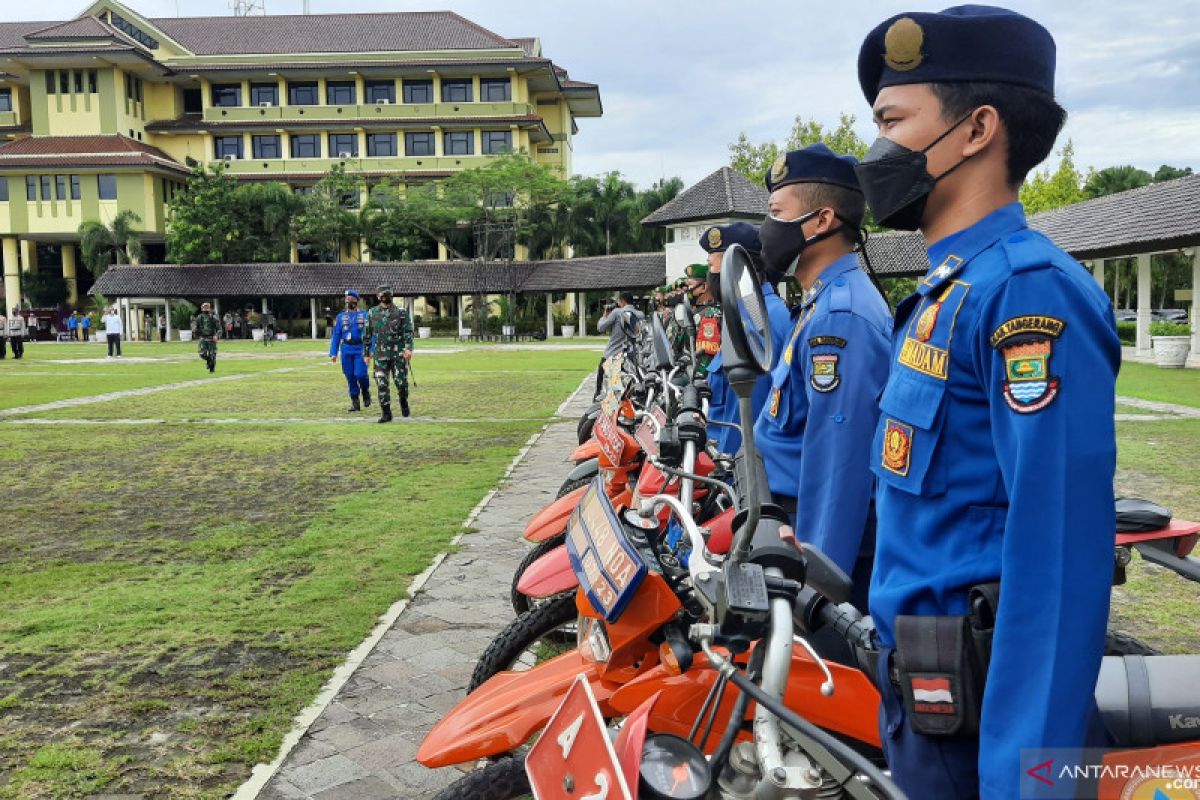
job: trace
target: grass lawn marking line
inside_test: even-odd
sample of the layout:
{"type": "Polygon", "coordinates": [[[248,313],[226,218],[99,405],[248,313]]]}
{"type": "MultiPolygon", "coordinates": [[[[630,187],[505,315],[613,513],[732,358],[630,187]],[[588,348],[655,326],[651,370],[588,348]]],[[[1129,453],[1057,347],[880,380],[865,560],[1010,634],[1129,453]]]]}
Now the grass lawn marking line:
{"type": "MultiPolygon", "coordinates": [[[[253,767],[250,778],[242,784],[232,796],[230,800],[254,800],[278,771],[311,726],[320,716],[383,637],[396,623],[412,598],[421,590],[448,556],[448,550],[435,555],[427,569],[413,579],[408,588],[407,597],[400,599],[385,613],[372,631],[347,657],[344,663],[339,666],[311,704],[295,718],[295,724],[285,737],[276,758],[269,764],[258,764],[253,767]]],[[[513,458],[497,485],[502,485],[526,456],[535,443],[545,434],[551,424],[547,423],[529,439],[513,458]]],[[[464,529],[469,529],[483,509],[494,497],[498,490],[494,486],[468,515],[463,524],[464,529]]],[[[455,548],[466,530],[453,538],[450,546],[455,548]]]]}
{"type": "Polygon", "coordinates": [[[140,396],[166,391],[223,382],[242,380],[261,375],[298,371],[303,368],[291,367],[284,367],[260,372],[198,379],[155,386],[106,393],[97,395],[65,399],[41,404],[4,409],[0,410],[0,417],[6,417],[29,413],[34,413],[110,401],[129,397],[140,396]]]}
{"type": "Polygon", "coordinates": [[[1190,418],[1200,418],[1200,408],[1193,407],[1132,397],[1117,396],[1115,401],[1119,404],[1161,413],[1190,418]]]}
{"type": "Polygon", "coordinates": [[[1179,421],[1187,419],[1187,417],[1168,415],[1138,414],[1118,413],[1115,416],[1115,421],[1120,422],[1148,422],[1171,421],[1179,421]]]}

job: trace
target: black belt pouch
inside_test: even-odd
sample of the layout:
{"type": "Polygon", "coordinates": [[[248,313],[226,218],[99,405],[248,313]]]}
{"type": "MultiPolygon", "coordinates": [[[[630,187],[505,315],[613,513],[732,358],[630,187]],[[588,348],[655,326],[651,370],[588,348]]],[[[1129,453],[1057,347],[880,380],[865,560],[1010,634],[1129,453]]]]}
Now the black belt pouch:
{"type": "Polygon", "coordinates": [[[898,681],[908,718],[914,731],[929,736],[970,736],[978,733],[986,666],[980,664],[969,618],[965,616],[897,616],[895,626],[898,681]]]}

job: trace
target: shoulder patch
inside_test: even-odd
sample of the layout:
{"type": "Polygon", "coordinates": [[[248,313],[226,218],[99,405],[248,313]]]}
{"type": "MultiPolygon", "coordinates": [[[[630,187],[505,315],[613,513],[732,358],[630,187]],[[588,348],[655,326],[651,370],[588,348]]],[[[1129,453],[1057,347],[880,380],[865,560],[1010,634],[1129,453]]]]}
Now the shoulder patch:
{"type": "Polygon", "coordinates": [[[1061,387],[1061,378],[1050,374],[1050,364],[1055,340],[1059,338],[1065,327],[1065,321],[1053,317],[1038,315],[1028,315],[1009,319],[996,328],[989,340],[991,346],[999,352],[1004,360],[1005,378],[1001,386],[1006,404],[1016,413],[1029,414],[1043,410],[1054,401],[1061,387]]]}
{"type": "Polygon", "coordinates": [[[833,336],[816,336],[808,339],[808,343],[810,347],[827,346],[832,346],[840,348],[844,348],[847,344],[847,340],[841,337],[833,336]]]}
{"type": "Polygon", "coordinates": [[[840,376],[838,369],[840,354],[832,354],[812,354],[811,361],[810,383],[815,390],[822,393],[834,391],[840,383],[840,376]]]}

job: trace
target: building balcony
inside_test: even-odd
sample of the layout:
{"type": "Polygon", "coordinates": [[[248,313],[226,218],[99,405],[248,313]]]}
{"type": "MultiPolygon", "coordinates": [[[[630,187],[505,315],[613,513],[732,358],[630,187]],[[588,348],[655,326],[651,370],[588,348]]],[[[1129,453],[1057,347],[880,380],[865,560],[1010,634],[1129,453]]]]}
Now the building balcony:
{"type": "Polygon", "coordinates": [[[17,113],[16,111],[0,111],[0,128],[10,127],[14,127],[20,124],[17,113]]]}
{"type": "Polygon", "coordinates": [[[432,172],[451,172],[484,165],[487,156],[475,155],[462,156],[366,157],[315,159],[232,159],[226,162],[226,173],[236,177],[263,177],[301,175],[324,175],[336,164],[345,164],[357,172],[369,173],[432,172]]]}
{"type": "Polygon", "coordinates": [[[327,121],[331,122],[352,121],[357,122],[368,121],[443,118],[461,117],[466,118],[495,117],[508,118],[535,114],[534,106],[527,103],[499,102],[466,103],[384,104],[242,107],[211,107],[204,110],[202,120],[207,123],[247,123],[268,121],[289,122],[327,121]]]}

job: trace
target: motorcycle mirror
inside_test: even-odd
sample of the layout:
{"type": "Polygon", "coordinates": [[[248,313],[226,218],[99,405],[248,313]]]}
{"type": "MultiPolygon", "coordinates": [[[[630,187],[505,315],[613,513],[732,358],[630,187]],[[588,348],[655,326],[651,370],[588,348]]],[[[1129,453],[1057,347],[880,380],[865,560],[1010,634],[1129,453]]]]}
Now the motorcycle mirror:
{"type": "Polygon", "coordinates": [[[673,365],[672,358],[672,349],[659,314],[652,314],[651,319],[651,350],[655,371],[670,370],[673,365]]]}
{"type": "Polygon", "coordinates": [[[773,349],[765,300],[749,255],[741,245],[733,244],[724,254],[720,278],[723,321],[733,351],[744,365],[760,375],[769,371],[772,363],[773,349]]]}

